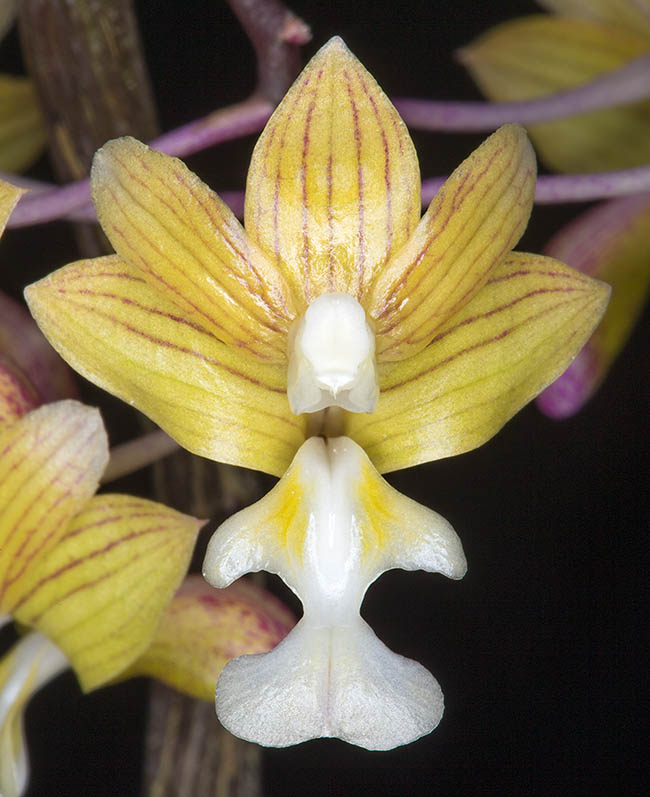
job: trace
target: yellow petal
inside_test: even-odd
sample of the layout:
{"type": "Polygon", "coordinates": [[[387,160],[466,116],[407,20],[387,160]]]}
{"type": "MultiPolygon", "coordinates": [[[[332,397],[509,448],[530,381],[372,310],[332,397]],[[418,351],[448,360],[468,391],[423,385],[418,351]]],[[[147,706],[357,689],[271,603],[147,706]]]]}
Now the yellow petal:
{"type": "Polygon", "coordinates": [[[64,652],[77,674],[84,690],[93,689],[118,675],[150,644],[162,614],[186,572],[197,534],[202,522],[156,503],[124,495],[99,495],[91,499],[83,510],[74,518],[47,557],[28,569],[20,580],[20,597],[12,608],[12,614],[17,620],[42,632],[64,652]]]}
{"type": "Polygon", "coordinates": [[[32,83],[25,78],[6,75],[0,75],[0,171],[21,171],[29,167],[43,151],[46,141],[45,125],[32,83]]]}
{"type": "Polygon", "coordinates": [[[365,449],[379,471],[385,472],[461,453],[485,443],[515,413],[562,372],[584,344],[606,308],[610,288],[550,258],[513,252],[500,265],[481,291],[437,335],[427,348],[408,360],[380,365],[380,400],[373,415],[346,415],[346,433],[365,449]]]}
{"type": "Polygon", "coordinates": [[[108,458],[107,441],[99,412],[73,401],[64,401],[40,407],[19,420],[0,434],[0,610],[11,614],[22,593],[21,581],[28,571],[44,560],[48,560],[71,519],[93,495],[108,458]]]}
{"type": "Polygon", "coordinates": [[[116,251],[125,261],[138,268],[151,286],[221,340],[241,347],[245,351],[277,362],[286,359],[286,331],[294,314],[291,299],[281,276],[256,248],[249,245],[240,224],[225,203],[179,160],[153,150],[133,138],[126,137],[108,142],[95,155],[91,175],[92,194],[100,222],[116,251]]]}
{"type": "Polygon", "coordinates": [[[24,730],[24,712],[30,699],[34,693],[68,666],[65,656],[48,639],[37,633],[30,633],[20,640],[0,662],[0,794],[4,797],[19,797],[24,794],[27,785],[29,770],[24,730]]]}
{"type": "MultiPolygon", "coordinates": [[[[627,30],[606,24],[565,17],[538,16],[509,22],[492,29],[461,51],[460,58],[483,92],[494,101],[510,101],[537,98],[576,87],[619,68],[633,59],[650,51],[650,38],[634,30],[627,30]]],[[[529,131],[541,157],[551,167],[560,171],[583,172],[625,168],[642,165],[650,161],[650,102],[645,102],[590,113],[529,127],[529,131]]]]}
{"type": "Polygon", "coordinates": [[[29,306],[44,334],[69,364],[87,378],[142,410],[184,447],[201,456],[282,475],[304,438],[306,419],[291,414],[286,394],[286,366],[266,364],[218,341],[206,328],[179,315],[176,306],[164,300],[136,272],[114,256],[71,264],[26,289],[29,306]]]}
{"type": "Polygon", "coordinates": [[[150,675],[182,692],[212,702],[219,673],[229,659],[245,654],[262,653],[272,649],[289,631],[295,624],[295,618],[275,597],[248,581],[242,579],[224,590],[214,590],[200,575],[190,575],[185,580],[171,602],[150,645],[142,656],[122,676],[150,675]]]}
{"type": "Polygon", "coordinates": [[[414,354],[424,348],[441,325],[471,299],[486,281],[494,268],[518,241],[526,226],[532,206],[536,179],[535,156],[524,129],[517,125],[506,125],[493,134],[457,168],[438,193],[409,241],[377,277],[364,304],[376,323],[377,355],[380,360],[398,360],[414,354]]]}
{"type": "Polygon", "coordinates": [[[296,293],[309,301],[324,292],[346,292],[358,298],[378,268],[404,243],[420,218],[419,171],[415,152],[405,126],[377,83],[345,46],[340,38],[334,37],[315,55],[273,114],[255,148],[247,180],[245,219],[247,233],[289,276],[296,293]]]}
{"type": "Polygon", "coordinates": [[[613,361],[625,344],[642,310],[650,288],[650,197],[646,195],[621,198],[601,205],[580,216],[557,235],[548,245],[547,252],[589,275],[612,284],[612,297],[604,318],[587,344],[564,374],[549,387],[538,399],[538,405],[546,414],[557,418],[569,416],[577,412],[596,390],[606,375],[613,361]]]}
{"type": "Polygon", "coordinates": [[[38,406],[39,402],[36,391],[22,371],[7,357],[0,353],[0,431],[10,425],[30,411],[38,406]]]}
{"type": "Polygon", "coordinates": [[[564,15],[596,20],[624,27],[637,32],[642,31],[650,37],[650,6],[646,3],[644,9],[642,0],[633,0],[537,0],[539,5],[553,12],[564,15]]]}
{"type": "Polygon", "coordinates": [[[4,232],[6,225],[8,219],[21,196],[26,193],[26,189],[20,188],[3,180],[0,180],[0,236],[4,232]]]}

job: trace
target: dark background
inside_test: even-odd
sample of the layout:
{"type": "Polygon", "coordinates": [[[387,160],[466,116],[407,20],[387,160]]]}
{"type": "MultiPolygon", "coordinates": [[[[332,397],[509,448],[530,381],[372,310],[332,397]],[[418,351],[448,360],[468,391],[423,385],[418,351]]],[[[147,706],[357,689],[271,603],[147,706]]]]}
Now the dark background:
{"type": "MultiPolygon", "coordinates": [[[[387,573],[370,589],[362,612],[380,638],[396,651],[420,661],[433,672],[445,692],[446,712],[437,731],[413,744],[387,753],[371,753],[334,740],[313,741],[295,748],[265,751],[264,780],[267,795],[376,794],[645,794],[647,766],[647,683],[642,659],[647,631],[648,566],[648,414],[650,391],[648,311],[599,394],[576,418],[559,423],[544,418],[533,406],[526,408],[493,440],[475,452],[391,475],[390,481],[404,493],[436,509],[453,523],[462,538],[469,564],[468,575],[460,583],[421,573],[387,573]]],[[[537,9],[528,2],[337,2],[295,2],[291,7],[312,25],[314,40],[304,51],[307,58],[333,34],[340,34],[390,96],[479,99],[471,83],[453,59],[453,50],[496,22],[537,9]]],[[[137,795],[146,709],[146,681],[139,680],[83,697],[70,674],[39,694],[30,707],[27,726],[33,772],[30,797],[61,795],[137,795]]],[[[140,1],[136,5],[163,126],[165,130],[246,96],[255,82],[251,49],[224,1],[210,0],[164,3],[140,1]]],[[[15,293],[29,280],[75,258],[74,243],[64,223],[25,232],[9,232],[3,245],[4,280],[15,293]]],[[[215,189],[242,188],[253,138],[211,149],[187,161],[215,189]]],[[[414,134],[423,176],[448,173],[484,136],[414,134]]],[[[553,231],[581,209],[575,205],[537,209],[520,248],[539,251],[553,231]]],[[[102,405],[116,442],[137,432],[101,392],[87,389],[88,400],[102,405]]],[[[2,45],[0,65],[16,72],[20,68],[16,35],[2,45]]],[[[45,159],[34,173],[47,177],[45,159]]]]}

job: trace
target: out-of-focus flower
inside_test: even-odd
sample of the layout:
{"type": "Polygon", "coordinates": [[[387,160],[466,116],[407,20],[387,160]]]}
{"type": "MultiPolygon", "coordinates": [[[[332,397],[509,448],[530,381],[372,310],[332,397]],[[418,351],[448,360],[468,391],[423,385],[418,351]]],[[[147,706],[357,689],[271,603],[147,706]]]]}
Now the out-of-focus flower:
{"type": "Polygon", "coordinates": [[[313,437],[303,444],[286,474],[266,497],[227,520],[211,539],[204,565],[204,576],[216,587],[225,587],[246,572],[264,569],[279,575],[304,603],[304,614],[295,629],[270,653],[241,657],[228,663],[219,679],[216,696],[217,713],[223,724],[238,736],[269,746],[288,746],[314,737],[335,736],[369,749],[387,749],[407,743],[434,729],[443,713],[443,696],[437,681],[420,664],[393,653],[379,641],[358,612],[367,588],[381,573],[392,568],[438,572],[456,580],[465,574],[466,563],[460,541],[450,525],[439,515],[396,492],[378,474],[361,448],[349,439],[313,437]]]}
{"type": "MultiPolygon", "coordinates": [[[[1,74],[0,79],[0,171],[21,171],[29,167],[43,151],[46,141],[45,125],[32,82],[26,78],[1,74]]],[[[3,0],[0,4],[0,39],[4,38],[14,21],[17,3],[13,0],[3,0]]]]}
{"type": "Polygon", "coordinates": [[[363,446],[380,472],[464,452],[488,440],[510,417],[566,368],[597,322],[607,302],[608,288],[549,258],[510,251],[527,224],[535,186],[534,155],[523,131],[518,125],[501,128],[459,166],[420,219],[419,169],[406,127],[373,79],[338,38],[332,40],[314,57],[274,113],[255,148],[248,177],[245,233],[226,205],[181,163],[128,138],[110,142],[97,153],[90,178],[99,219],[118,255],[71,264],[27,289],[29,307],[51,343],[81,374],[143,410],[183,446],[203,456],[282,475],[307,436],[320,433],[346,435],[363,446]]]}
{"type": "MultiPolygon", "coordinates": [[[[650,53],[650,5],[636,0],[538,0],[554,15],[539,15],[508,21],[484,33],[459,53],[460,59],[485,94],[494,101],[510,101],[532,99],[573,88],[619,68],[637,57],[650,53]]],[[[650,162],[650,100],[529,126],[529,131],[542,159],[553,169],[569,172],[590,172],[639,166],[650,162]]]]}
{"type": "Polygon", "coordinates": [[[538,406],[546,414],[555,418],[566,418],[578,411],[597,389],[605,377],[613,361],[625,344],[644,306],[650,287],[650,195],[640,195],[615,200],[600,205],[584,213],[558,233],[549,243],[547,249],[548,254],[563,260],[584,273],[612,284],[612,299],[603,319],[592,337],[562,376],[543,392],[538,399],[538,406]]]}

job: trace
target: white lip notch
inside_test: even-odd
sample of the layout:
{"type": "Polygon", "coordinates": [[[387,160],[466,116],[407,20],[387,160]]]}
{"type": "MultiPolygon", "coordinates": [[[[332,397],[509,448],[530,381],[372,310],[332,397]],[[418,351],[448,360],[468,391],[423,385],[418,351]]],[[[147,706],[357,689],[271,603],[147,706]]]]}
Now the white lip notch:
{"type": "Polygon", "coordinates": [[[350,411],[369,413],[375,409],[379,394],[375,362],[375,340],[362,307],[352,296],[342,293],[322,294],[310,304],[305,313],[294,325],[291,333],[288,378],[288,397],[292,412],[296,414],[319,411],[331,406],[337,406],[350,411]]]}

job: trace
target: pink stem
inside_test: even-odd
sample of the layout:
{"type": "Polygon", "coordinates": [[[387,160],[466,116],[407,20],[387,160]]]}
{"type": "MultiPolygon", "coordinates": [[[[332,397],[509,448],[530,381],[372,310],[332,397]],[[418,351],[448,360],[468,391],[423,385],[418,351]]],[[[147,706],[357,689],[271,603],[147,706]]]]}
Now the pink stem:
{"type": "Polygon", "coordinates": [[[452,132],[491,131],[504,124],[515,122],[527,124],[567,117],[604,108],[630,104],[650,97],[650,54],[636,59],[617,70],[572,90],[534,100],[499,103],[475,102],[443,102],[413,99],[397,99],[393,102],[406,124],[415,129],[452,132]]]}
{"type": "MultiPolygon", "coordinates": [[[[162,135],[150,142],[152,147],[172,155],[185,156],[219,143],[257,132],[262,129],[273,110],[272,104],[261,98],[254,96],[243,102],[228,107],[162,135]]],[[[89,204],[90,198],[89,180],[87,178],[67,185],[23,197],[10,217],[7,227],[23,227],[54,220],[82,209],[89,204]]]]}

